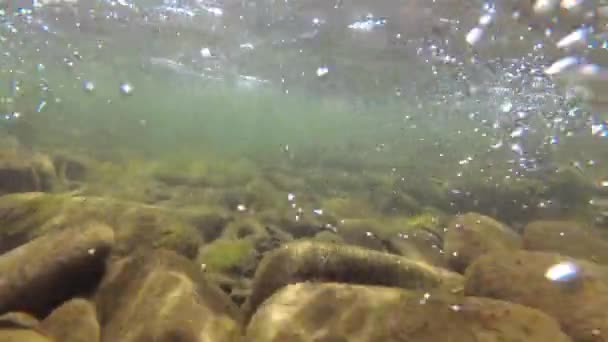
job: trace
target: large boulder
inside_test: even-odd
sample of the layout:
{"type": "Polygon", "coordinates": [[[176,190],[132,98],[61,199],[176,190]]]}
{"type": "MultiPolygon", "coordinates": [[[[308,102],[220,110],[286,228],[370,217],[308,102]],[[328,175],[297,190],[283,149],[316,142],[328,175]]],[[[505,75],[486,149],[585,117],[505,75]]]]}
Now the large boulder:
{"type": "Polygon", "coordinates": [[[576,341],[605,341],[608,330],[608,282],[608,268],[586,261],[571,258],[552,253],[523,251],[503,251],[482,256],[468,268],[466,274],[465,295],[489,297],[508,301],[539,309],[556,318],[564,331],[576,341]]]}
{"type": "Polygon", "coordinates": [[[129,257],[115,262],[102,283],[96,296],[100,321],[102,328],[102,341],[117,341],[126,342],[143,341],[238,341],[240,337],[240,315],[236,307],[222,290],[205,278],[200,268],[187,259],[171,251],[157,250],[153,251],[140,251],[129,257]]]}
{"type": "Polygon", "coordinates": [[[95,222],[89,222],[81,226],[47,234],[0,256],[0,313],[11,311],[23,311],[35,314],[39,316],[45,316],[57,305],[75,295],[89,292],[95,288],[105,271],[105,262],[114,242],[114,231],[106,225],[95,222]]]}
{"type": "Polygon", "coordinates": [[[475,213],[466,213],[468,214],[455,216],[450,222],[444,240],[444,245],[445,255],[450,266],[454,270],[458,272],[464,272],[467,266],[480,256],[488,252],[504,250],[515,250],[521,248],[521,240],[519,236],[507,226],[487,216],[475,213]]]}
{"type": "Polygon", "coordinates": [[[424,263],[393,255],[357,247],[310,241],[297,241],[285,245],[267,254],[260,264],[255,274],[252,292],[244,307],[246,317],[250,317],[260,304],[280,288],[289,284],[307,281],[329,281],[345,283],[379,285],[411,289],[426,289],[441,288],[451,291],[458,291],[462,285],[462,279],[460,275],[424,263]]]}
{"type": "Polygon", "coordinates": [[[608,241],[603,238],[599,232],[590,227],[586,227],[579,223],[572,221],[536,221],[528,224],[525,228],[523,236],[523,245],[525,249],[537,251],[555,252],[564,255],[587,260],[593,261],[604,264],[608,264],[608,241]]]}
{"type": "Polygon", "coordinates": [[[516,304],[484,298],[461,297],[439,292],[422,292],[383,287],[328,283],[299,283],[284,287],[267,300],[255,313],[247,329],[248,341],[264,342],[361,341],[404,341],[439,342],[450,341],[467,342],[490,341],[565,342],[570,341],[553,318],[537,310],[516,304]]]}

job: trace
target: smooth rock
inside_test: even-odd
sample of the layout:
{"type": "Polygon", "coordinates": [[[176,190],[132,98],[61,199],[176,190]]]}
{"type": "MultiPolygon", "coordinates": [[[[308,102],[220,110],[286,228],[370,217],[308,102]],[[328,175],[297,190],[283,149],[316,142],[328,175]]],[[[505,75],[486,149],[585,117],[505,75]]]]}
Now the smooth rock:
{"type": "Polygon", "coordinates": [[[359,284],[380,285],[410,289],[424,289],[443,288],[450,291],[458,291],[462,285],[462,277],[457,274],[419,262],[395,255],[387,254],[353,246],[348,246],[311,241],[297,241],[285,245],[267,254],[260,264],[255,274],[252,292],[244,307],[245,317],[250,317],[260,304],[280,288],[289,284],[307,281],[326,281],[359,284]]]}
{"type": "Polygon", "coordinates": [[[100,327],[97,318],[94,304],[84,299],[77,298],[68,301],[64,303],[43,320],[40,329],[57,341],[66,342],[95,342],[100,341],[100,327]]]}
{"type": "Polygon", "coordinates": [[[597,264],[552,253],[523,251],[503,251],[482,256],[468,268],[466,274],[465,295],[489,297],[517,303],[542,310],[558,320],[564,331],[576,341],[605,341],[608,336],[608,273],[608,268],[597,264]],[[556,272],[559,267],[567,272],[556,272]]]}
{"type": "Polygon", "coordinates": [[[487,216],[475,213],[466,213],[468,214],[455,216],[450,222],[444,238],[444,244],[445,256],[450,267],[454,270],[461,273],[478,257],[488,252],[504,250],[518,250],[521,246],[521,238],[507,226],[487,216]]]}
{"type": "Polygon", "coordinates": [[[266,342],[360,341],[364,342],[391,341],[442,342],[448,341],[469,342],[492,341],[560,342],[570,341],[553,318],[537,310],[516,304],[484,298],[461,297],[434,291],[428,292],[408,291],[392,288],[329,283],[298,283],[284,287],[267,300],[255,313],[247,329],[247,341],[266,342]]]}
{"type": "Polygon", "coordinates": [[[593,261],[604,264],[608,264],[608,242],[596,231],[590,227],[585,227],[576,222],[570,221],[536,221],[528,224],[525,228],[523,236],[523,245],[525,249],[536,251],[554,252],[571,257],[593,261]]]}
{"type": "Polygon", "coordinates": [[[109,254],[114,242],[114,231],[106,225],[91,221],[79,227],[50,233],[33,240],[0,256],[0,313],[11,311],[24,311],[40,316],[44,316],[60,303],[80,293],[86,293],[94,289],[104,272],[106,258],[109,254]]]}
{"type": "Polygon", "coordinates": [[[51,339],[39,333],[32,330],[24,329],[0,329],[0,342],[58,342],[51,339]]]}
{"type": "Polygon", "coordinates": [[[156,250],[154,251],[139,251],[133,256],[116,261],[110,268],[96,295],[96,299],[102,330],[102,341],[112,342],[155,341],[198,341],[202,342],[215,341],[227,342],[239,340],[241,334],[239,322],[240,315],[236,307],[222,290],[207,280],[200,269],[189,260],[171,251],[156,250]]]}

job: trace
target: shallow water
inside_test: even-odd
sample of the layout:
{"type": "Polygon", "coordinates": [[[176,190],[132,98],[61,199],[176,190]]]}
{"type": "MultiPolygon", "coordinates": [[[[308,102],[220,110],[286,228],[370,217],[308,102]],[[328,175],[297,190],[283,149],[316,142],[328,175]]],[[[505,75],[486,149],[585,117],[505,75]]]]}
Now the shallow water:
{"type": "MultiPolygon", "coordinates": [[[[529,222],[540,220],[576,222],[603,239],[608,222],[608,115],[603,111],[606,79],[601,1],[588,6],[595,19],[578,20],[580,2],[562,1],[560,15],[535,16],[544,8],[522,6],[528,2],[429,1],[315,1],[100,0],[96,1],[2,1],[0,36],[0,123],[2,168],[1,194],[39,191],[116,201],[173,211],[181,218],[215,211],[230,218],[226,222],[245,220],[277,228],[296,240],[317,238],[320,233],[334,234],[347,245],[356,245],[463,272],[453,264],[434,263],[446,258],[447,240],[455,215],[474,212],[497,219],[512,233],[525,236],[529,222]],[[423,229],[435,256],[399,251],[389,242],[393,237],[410,236],[412,229],[423,229]],[[591,20],[595,26],[578,48],[560,38],[591,20]],[[47,170],[32,160],[35,181],[26,181],[32,154],[47,162],[47,170]],[[348,220],[371,222],[357,239],[348,220]],[[564,57],[572,58],[574,65],[548,73],[564,57]],[[41,185],[48,169],[52,169],[48,187],[41,185]]],[[[249,241],[247,236],[228,236],[229,224],[221,224],[217,235],[202,222],[200,242],[186,252],[172,245],[143,239],[139,247],[170,248],[203,265],[232,260],[232,245],[210,257],[213,242],[228,240],[249,241]]],[[[212,272],[250,282],[257,267],[211,268],[212,272]]],[[[0,234],[0,252],[20,245],[0,234]]],[[[256,262],[286,240],[271,248],[255,246],[256,262]]],[[[353,283],[374,284],[373,272],[356,277],[353,283]]],[[[552,252],[603,263],[576,253],[548,248],[552,252]]],[[[578,266],[556,280],[577,278],[578,266]]],[[[119,233],[122,217],[109,220],[119,233]]],[[[568,327],[561,329],[576,340],[583,340],[568,327]]],[[[564,240],[564,244],[584,244],[586,240],[564,240]]],[[[536,308],[542,306],[499,297],[536,308]]],[[[563,317],[547,309],[561,323],[563,317]]],[[[146,230],[148,222],[135,227],[146,230]]],[[[116,255],[129,255],[122,249],[116,255]]]]}

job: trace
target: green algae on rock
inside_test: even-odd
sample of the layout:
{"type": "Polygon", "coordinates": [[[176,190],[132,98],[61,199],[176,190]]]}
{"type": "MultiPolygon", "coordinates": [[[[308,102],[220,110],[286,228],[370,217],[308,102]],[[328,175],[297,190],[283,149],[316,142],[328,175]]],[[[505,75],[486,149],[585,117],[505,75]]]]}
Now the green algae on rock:
{"type": "Polygon", "coordinates": [[[308,281],[328,281],[359,284],[380,285],[412,289],[425,289],[442,288],[450,291],[460,289],[462,285],[462,277],[457,274],[419,262],[394,255],[388,254],[353,246],[348,246],[310,241],[296,241],[285,245],[266,255],[260,264],[255,274],[252,293],[245,304],[245,316],[250,317],[260,304],[280,288],[289,284],[308,281]]]}
{"type": "Polygon", "coordinates": [[[488,297],[517,303],[541,310],[557,319],[563,330],[575,341],[605,341],[608,330],[608,313],[605,309],[608,305],[608,268],[591,262],[570,258],[553,253],[522,251],[504,251],[487,254],[477,259],[466,271],[465,295],[488,297]],[[577,266],[576,274],[570,279],[552,281],[545,276],[550,267],[561,263],[569,263],[577,266]]]}
{"type": "Polygon", "coordinates": [[[66,342],[96,342],[100,341],[100,327],[97,318],[94,304],[82,298],[76,298],[65,302],[42,321],[40,328],[44,333],[50,336],[57,341],[66,342]]]}
{"type": "Polygon", "coordinates": [[[566,256],[593,261],[603,264],[608,264],[608,241],[603,238],[600,233],[593,228],[574,221],[535,221],[528,224],[525,228],[523,236],[523,247],[528,250],[551,252],[555,252],[566,256]]]}
{"type": "Polygon", "coordinates": [[[140,246],[148,246],[172,249],[191,258],[195,257],[199,246],[202,242],[201,227],[194,227],[194,214],[166,208],[107,198],[75,196],[68,194],[23,193],[15,194],[0,197],[0,218],[3,222],[5,229],[0,232],[0,251],[5,251],[50,231],[56,231],[68,226],[74,226],[93,219],[107,224],[116,229],[115,233],[116,243],[113,253],[126,254],[140,246]]]}
{"type": "Polygon", "coordinates": [[[105,262],[114,243],[114,232],[109,226],[95,222],[90,222],[82,226],[47,234],[31,241],[0,256],[0,312],[20,310],[42,317],[49,313],[55,306],[75,295],[89,293],[96,287],[105,270],[105,262]]]}
{"type": "Polygon", "coordinates": [[[274,294],[260,306],[249,323],[246,335],[249,341],[264,342],[296,341],[301,342],[324,341],[412,341],[438,342],[451,341],[466,342],[489,341],[566,342],[571,341],[562,331],[555,320],[540,311],[520,305],[486,298],[462,297],[447,294],[436,291],[422,292],[383,287],[328,283],[299,283],[286,286],[274,294]]]}
{"type": "Polygon", "coordinates": [[[44,154],[21,151],[0,151],[0,194],[36,191],[52,191],[57,185],[57,177],[54,166],[50,158],[44,154]]]}
{"type": "Polygon", "coordinates": [[[448,229],[445,235],[445,242],[444,247],[447,260],[452,269],[462,273],[466,268],[470,264],[477,258],[482,255],[489,252],[501,250],[518,250],[521,246],[521,238],[507,226],[487,216],[475,213],[466,213],[468,214],[455,216],[448,225],[448,229]]]}
{"type": "Polygon", "coordinates": [[[204,264],[207,271],[216,272],[242,273],[243,263],[247,261],[247,259],[256,257],[253,255],[255,252],[253,242],[249,240],[237,240],[219,239],[209,244],[205,245],[200,248],[197,258],[197,263],[204,264]]]}
{"type": "Polygon", "coordinates": [[[183,341],[239,341],[241,333],[240,328],[240,313],[225,293],[205,277],[200,269],[189,260],[171,251],[161,250],[149,251],[141,250],[131,256],[117,262],[110,270],[100,286],[95,298],[102,328],[102,340],[107,342],[156,341],[176,340],[183,341]]]}

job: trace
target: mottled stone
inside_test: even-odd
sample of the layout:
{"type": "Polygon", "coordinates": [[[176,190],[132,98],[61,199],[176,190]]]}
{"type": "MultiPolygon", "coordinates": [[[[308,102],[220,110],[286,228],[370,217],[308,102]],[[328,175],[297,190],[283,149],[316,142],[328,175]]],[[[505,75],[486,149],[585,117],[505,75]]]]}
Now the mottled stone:
{"type": "Polygon", "coordinates": [[[540,311],[516,304],[484,298],[460,297],[436,291],[426,292],[412,291],[383,287],[327,283],[318,284],[308,283],[298,283],[282,288],[271,297],[257,310],[247,329],[248,341],[265,342],[297,341],[302,342],[325,341],[404,341],[443,342],[447,341],[470,342],[489,341],[566,342],[571,341],[562,331],[555,320],[540,311]]]}
{"type": "Polygon", "coordinates": [[[236,307],[224,292],[205,278],[200,268],[184,257],[170,251],[158,250],[150,252],[142,251],[130,257],[117,261],[111,267],[96,296],[96,300],[102,329],[102,340],[107,342],[162,341],[198,341],[202,342],[215,341],[238,341],[241,335],[239,323],[240,315],[236,307]]]}
{"type": "Polygon", "coordinates": [[[556,318],[564,331],[576,341],[604,341],[608,335],[608,276],[608,268],[586,261],[571,258],[552,253],[523,251],[503,251],[482,256],[468,268],[466,274],[465,295],[489,297],[508,301],[539,309],[556,318]],[[556,278],[546,276],[547,271],[556,264],[575,265],[575,271],[556,278]]]}
{"type": "Polygon", "coordinates": [[[255,274],[252,293],[244,307],[246,318],[250,316],[260,304],[280,288],[289,284],[306,281],[329,281],[346,283],[380,285],[412,289],[425,289],[442,288],[452,291],[457,291],[462,285],[462,277],[455,273],[419,262],[398,256],[374,251],[358,247],[311,241],[297,241],[283,246],[266,255],[260,264],[255,274]]]}

